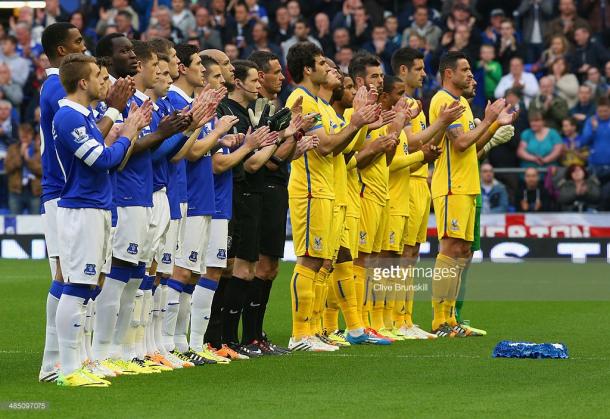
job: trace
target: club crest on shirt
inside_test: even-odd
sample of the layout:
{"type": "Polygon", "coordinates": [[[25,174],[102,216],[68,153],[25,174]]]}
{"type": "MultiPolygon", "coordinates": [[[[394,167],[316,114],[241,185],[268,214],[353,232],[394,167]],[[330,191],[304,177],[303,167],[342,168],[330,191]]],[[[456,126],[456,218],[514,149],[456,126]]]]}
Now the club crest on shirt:
{"type": "Polygon", "coordinates": [[[405,143],[403,143],[403,150],[405,154],[409,154],[408,149],[408,145],[405,141],[405,143]]]}
{"type": "Polygon", "coordinates": [[[135,255],[136,254],[138,254],[138,244],[136,243],[129,243],[127,250],[127,253],[135,255]]]}
{"type": "Polygon", "coordinates": [[[226,253],[226,249],[219,248],[218,251],[217,256],[216,254],[217,259],[221,260],[225,260],[227,256],[226,253]]]}
{"type": "Polygon", "coordinates": [[[313,246],[312,246],[314,250],[318,251],[322,250],[323,245],[322,242],[322,238],[320,237],[314,237],[313,244],[313,246]]]}
{"type": "Polygon", "coordinates": [[[160,261],[164,264],[171,264],[171,253],[163,253],[162,260],[160,261]]]}
{"type": "Polygon", "coordinates": [[[420,121],[420,126],[421,130],[425,130],[426,128],[426,124],[422,121],[420,121]]]}
{"type": "Polygon", "coordinates": [[[469,129],[472,130],[476,128],[476,126],[474,122],[475,121],[469,121],[469,129]]]}
{"type": "Polygon", "coordinates": [[[87,264],[85,265],[84,274],[89,275],[91,276],[96,275],[96,265],[94,264],[87,264]]]}
{"type": "Polygon", "coordinates": [[[74,137],[76,143],[84,143],[88,138],[86,127],[82,126],[83,127],[79,127],[75,128],[72,132],[72,136],[74,137]]]}
{"type": "Polygon", "coordinates": [[[452,219],[451,221],[451,225],[450,230],[453,231],[459,231],[459,225],[457,219],[452,219]]]}
{"type": "Polygon", "coordinates": [[[189,260],[192,262],[197,262],[198,256],[198,252],[196,251],[191,251],[191,253],[189,257],[189,260]]]}
{"type": "Polygon", "coordinates": [[[364,231],[360,231],[359,234],[359,244],[361,245],[365,245],[367,242],[367,233],[364,231]]]}

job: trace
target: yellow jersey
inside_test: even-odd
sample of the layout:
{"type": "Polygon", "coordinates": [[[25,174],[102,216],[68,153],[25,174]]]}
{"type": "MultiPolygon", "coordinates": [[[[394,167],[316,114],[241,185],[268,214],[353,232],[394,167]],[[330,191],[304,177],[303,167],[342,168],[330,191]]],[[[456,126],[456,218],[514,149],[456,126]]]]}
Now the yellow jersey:
{"type": "MultiPolygon", "coordinates": [[[[444,134],[440,144],[441,154],[436,161],[432,181],[431,190],[432,198],[454,194],[478,195],[480,191],[480,185],[476,144],[472,145],[462,152],[458,151],[447,139],[444,134]]],[[[432,98],[430,106],[430,122],[433,123],[439,117],[441,105],[448,106],[458,99],[442,88],[432,98]]],[[[469,103],[465,98],[459,97],[460,103],[467,109],[460,118],[449,125],[448,129],[462,127],[465,133],[475,128],[474,119],[469,103]]]]}
{"type": "MultiPolygon", "coordinates": [[[[348,204],[347,179],[347,169],[343,153],[339,153],[333,157],[334,179],[334,184],[335,206],[345,206],[348,204]]],[[[327,134],[331,135],[339,132],[346,126],[345,122],[339,117],[332,106],[325,100],[321,98],[318,98],[318,106],[321,116],[321,122],[327,134]]]]}
{"type": "MultiPolygon", "coordinates": [[[[426,117],[423,109],[416,117],[411,120],[410,125],[410,129],[413,134],[416,134],[425,130],[427,126],[426,121],[426,117]]],[[[411,173],[411,176],[426,178],[427,180],[428,174],[428,164],[426,163],[419,168],[415,171],[411,173]]]]}
{"type": "Polygon", "coordinates": [[[399,142],[395,154],[389,167],[389,215],[409,216],[409,194],[410,166],[419,162],[423,161],[423,151],[418,151],[409,155],[407,136],[402,130],[399,136],[399,142]]]}
{"type": "MultiPolygon", "coordinates": [[[[355,155],[348,161],[347,168],[347,179],[348,205],[346,211],[346,216],[360,218],[360,201],[362,189],[362,185],[356,163],[356,159],[355,155]]],[[[357,152],[361,149],[366,137],[367,127],[365,126],[358,131],[350,145],[344,150],[344,154],[348,154],[352,152],[357,152]]],[[[351,121],[351,117],[353,113],[353,108],[348,108],[345,111],[343,116],[347,125],[351,121]]]]}
{"type": "MultiPolygon", "coordinates": [[[[330,154],[323,156],[314,149],[306,152],[299,158],[291,162],[291,171],[288,186],[288,190],[290,198],[319,198],[334,199],[334,187],[333,183],[334,175],[333,156],[330,154]]],[[[290,95],[286,102],[286,106],[290,108],[299,97],[303,97],[303,114],[312,113],[320,113],[318,105],[318,98],[304,87],[298,86],[290,95]]],[[[310,132],[314,131],[322,127],[321,123],[313,127],[310,132]]]]}
{"type": "MultiPolygon", "coordinates": [[[[371,200],[380,205],[385,206],[388,198],[388,192],[389,170],[385,153],[382,153],[374,159],[372,163],[360,171],[360,178],[362,183],[361,198],[371,200]]],[[[383,126],[382,128],[368,132],[365,139],[365,143],[374,141],[385,133],[383,126]]]]}

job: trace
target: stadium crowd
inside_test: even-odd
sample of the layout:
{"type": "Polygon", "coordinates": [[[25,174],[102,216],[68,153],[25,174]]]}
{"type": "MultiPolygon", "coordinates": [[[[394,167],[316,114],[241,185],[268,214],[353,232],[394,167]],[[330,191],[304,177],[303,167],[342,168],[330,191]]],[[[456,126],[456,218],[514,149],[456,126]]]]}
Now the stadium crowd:
{"type": "MultiPolygon", "coordinates": [[[[297,42],[307,40],[317,45],[345,72],[355,52],[362,49],[379,55],[386,74],[392,74],[390,60],[393,52],[403,45],[419,49],[425,54],[426,74],[437,74],[440,56],[448,51],[462,51],[470,58],[479,87],[473,105],[474,114],[480,116],[487,100],[503,97],[521,109],[514,138],[493,150],[481,170],[484,212],[531,211],[590,211],[610,209],[610,64],[608,18],[610,8],[594,0],[415,0],[402,2],[383,0],[313,0],[307,1],[229,0],[99,0],[95,1],[48,0],[45,9],[20,8],[0,29],[0,213],[39,213],[41,172],[38,97],[49,61],[43,52],[40,38],[44,28],[55,21],[70,21],[84,34],[88,51],[94,51],[97,40],[106,34],[120,32],[130,38],[146,40],[158,36],[195,45],[201,50],[212,48],[224,50],[230,59],[247,58],[253,51],[268,50],[279,56],[285,65],[287,50],[297,42]]],[[[439,88],[439,80],[429,77],[418,93],[426,109],[430,98],[439,88]]],[[[290,74],[286,74],[281,100],[285,100],[292,90],[290,74]]]]}

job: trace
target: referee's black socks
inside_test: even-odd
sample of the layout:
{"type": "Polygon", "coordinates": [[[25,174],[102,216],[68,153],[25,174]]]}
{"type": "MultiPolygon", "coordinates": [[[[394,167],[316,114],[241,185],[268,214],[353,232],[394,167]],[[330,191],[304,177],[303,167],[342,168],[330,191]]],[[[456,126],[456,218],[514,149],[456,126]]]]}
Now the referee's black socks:
{"type": "Polygon", "coordinates": [[[215,348],[219,349],[222,344],[222,326],[223,322],[222,315],[226,285],[232,278],[221,277],[219,280],[218,287],[213,297],[209,322],[208,327],[204,336],[204,342],[209,343],[215,348]]]}
{"type": "Polygon", "coordinates": [[[247,292],[249,281],[233,276],[227,282],[224,294],[224,303],[222,313],[222,338],[224,343],[239,343],[238,332],[239,322],[244,305],[247,299],[247,292]]]}
{"type": "Polygon", "coordinates": [[[263,280],[259,278],[255,278],[255,281],[261,281],[261,306],[259,312],[259,318],[257,328],[257,339],[262,340],[264,339],[264,335],[263,331],[264,325],[264,319],[268,302],[269,300],[271,289],[273,284],[273,280],[263,280]]]}
{"type": "Polygon", "coordinates": [[[258,278],[254,278],[252,281],[248,281],[246,292],[246,299],[243,306],[242,343],[246,345],[255,340],[260,340],[259,328],[260,329],[261,313],[263,306],[262,302],[263,298],[263,289],[264,285],[262,280],[258,278]]]}

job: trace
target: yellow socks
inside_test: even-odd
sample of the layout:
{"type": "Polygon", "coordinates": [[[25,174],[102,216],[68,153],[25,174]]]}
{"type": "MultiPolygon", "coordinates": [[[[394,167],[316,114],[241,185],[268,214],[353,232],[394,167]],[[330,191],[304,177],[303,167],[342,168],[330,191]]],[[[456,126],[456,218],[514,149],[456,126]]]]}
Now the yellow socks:
{"type": "Polygon", "coordinates": [[[369,283],[371,298],[371,327],[376,330],[384,329],[384,319],[385,297],[386,292],[385,291],[387,284],[384,280],[375,280],[371,277],[369,279],[369,283]]]}
{"type": "Polygon", "coordinates": [[[432,302],[434,317],[432,323],[432,330],[436,330],[443,324],[449,321],[451,309],[451,291],[457,284],[459,276],[459,269],[457,266],[457,260],[439,253],[436,259],[432,282],[432,302]]]}
{"type": "Polygon", "coordinates": [[[449,296],[448,300],[445,304],[445,311],[447,319],[447,323],[451,326],[457,325],[456,315],[455,310],[456,302],[458,297],[460,286],[462,273],[465,269],[469,259],[467,258],[459,258],[455,260],[457,268],[457,273],[452,279],[451,284],[448,291],[449,296]]]}
{"type": "Polygon", "coordinates": [[[316,276],[315,271],[301,265],[297,264],[294,269],[290,284],[292,307],[292,336],[298,339],[310,335],[310,322],[312,313],[314,298],[314,280],[316,276]]]}
{"type": "Polygon", "coordinates": [[[311,334],[319,334],[322,332],[321,319],[322,312],[326,301],[327,287],[327,281],[330,273],[326,268],[322,267],[315,277],[314,282],[314,296],[313,307],[310,325],[311,334]]]}
{"type": "Polygon", "coordinates": [[[402,278],[397,278],[396,282],[394,286],[394,298],[393,296],[394,304],[392,314],[392,322],[393,328],[400,328],[405,324],[407,308],[406,305],[406,293],[407,295],[406,285],[407,281],[402,278]]]}
{"type": "MultiPolygon", "coordinates": [[[[331,282],[333,290],[337,298],[337,303],[340,308],[346,323],[347,330],[353,330],[363,328],[362,319],[357,310],[357,300],[354,276],[353,262],[349,261],[336,264],[333,273],[333,281],[331,282]]],[[[334,330],[338,329],[338,323],[336,326],[334,330]]],[[[326,330],[332,331],[330,328],[326,330]]]]}
{"type": "Polygon", "coordinates": [[[338,324],[339,307],[335,284],[336,270],[333,270],[328,277],[327,296],[325,306],[323,310],[322,321],[323,330],[324,330],[330,333],[339,329],[338,324]]]}
{"type": "Polygon", "coordinates": [[[392,329],[394,324],[393,319],[393,314],[395,305],[401,305],[396,303],[396,289],[400,282],[399,278],[387,278],[384,282],[385,287],[385,291],[384,318],[384,324],[385,328],[392,329]]]}
{"type": "Polygon", "coordinates": [[[353,267],[354,280],[354,284],[356,300],[356,308],[357,312],[361,319],[364,319],[363,311],[364,295],[365,291],[366,273],[366,269],[360,266],[354,264],[353,267]]]}
{"type": "Polygon", "coordinates": [[[415,266],[414,264],[409,264],[407,268],[408,268],[408,275],[405,279],[405,308],[404,323],[406,327],[412,327],[414,324],[412,318],[413,313],[414,297],[414,293],[413,284],[414,282],[413,277],[414,275],[413,270],[415,266]]]}

